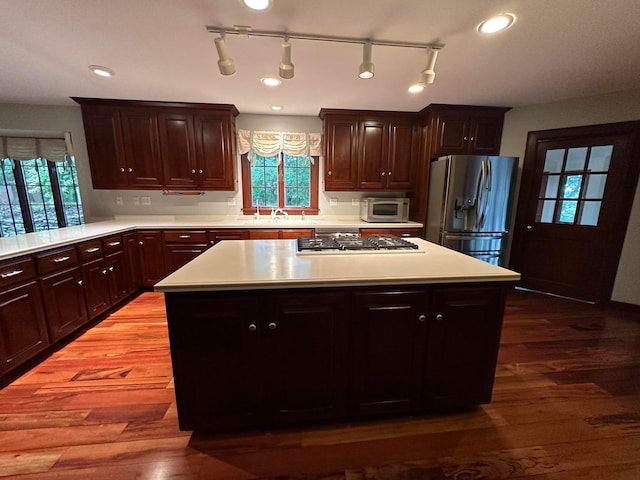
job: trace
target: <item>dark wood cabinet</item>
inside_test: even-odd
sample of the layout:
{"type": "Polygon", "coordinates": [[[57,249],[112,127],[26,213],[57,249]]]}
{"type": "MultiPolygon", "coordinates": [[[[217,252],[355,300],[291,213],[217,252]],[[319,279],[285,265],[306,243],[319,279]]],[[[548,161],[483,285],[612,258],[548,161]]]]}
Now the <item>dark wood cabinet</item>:
{"type": "Polygon", "coordinates": [[[438,407],[487,403],[491,401],[491,397],[501,331],[505,296],[504,288],[478,287],[442,287],[433,290],[431,313],[428,319],[429,326],[426,371],[424,386],[424,397],[426,405],[438,407]]]}
{"type": "Polygon", "coordinates": [[[0,262],[0,376],[16,368],[46,348],[50,343],[40,290],[36,281],[36,271],[31,257],[0,262]]]}
{"type": "Polygon", "coordinates": [[[249,239],[249,229],[220,229],[216,230],[208,230],[208,240],[210,246],[214,245],[220,241],[225,240],[245,240],[249,239]]]}
{"type": "Polygon", "coordinates": [[[81,104],[94,188],[121,189],[182,189],[235,190],[235,117],[239,113],[233,105],[217,105],[80,98],[74,97],[75,101],[81,104]]]}
{"type": "Polygon", "coordinates": [[[167,273],[171,273],[197,257],[209,247],[208,240],[208,233],[204,230],[170,230],[163,233],[167,267],[167,273]]]}
{"type": "Polygon", "coordinates": [[[420,405],[426,343],[428,306],[428,290],[420,288],[413,290],[403,288],[372,291],[360,291],[353,294],[352,306],[353,310],[351,326],[352,330],[350,355],[351,363],[350,369],[352,382],[350,403],[354,413],[361,415],[415,411],[420,405]]]}
{"type": "Polygon", "coordinates": [[[313,236],[315,231],[314,229],[303,229],[295,228],[293,229],[251,229],[248,231],[249,235],[249,239],[255,240],[258,239],[295,239],[301,236],[313,236]]]}
{"type": "Polygon", "coordinates": [[[431,137],[430,154],[432,158],[444,155],[466,154],[489,155],[495,155],[499,154],[504,119],[505,112],[510,108],[490,107],[481,107],[446,105],[431,105],[425,109],[429,113],[431,137]]]}
{"type": "Polygon", "coordinates": [[[138,291],[141,285],[141,277],[140,258],[138,238],[135,232],[128,232],[123,234],[123,248],[125,255],[125,259],[129,280],[129,295],[133,294],[138,291]]]}
{"type": "Polygon", "coordinates": [[[85,300],[85,292],[80,268],[76,267],[40,278],[40,284],[45,307],[50,338],[52,342],[57,341],[81,327],[89,321],[85,300]]]}
{"type": "Polygon", "coordinates": [[[109,287],[109,294],[112,306],[118,303],[129,296],[130,290],[130,283],[129,274],[125,259],[125,254],[123,250],[120,250],[105,256],[105,264],[107,271],[107,275],[109,287]]]}
{"type": "Polygon", "coordinates": [[[408,191],[413,189],[413,173],[419,145],[420,131],[412,114],[339,110],[322,109],[320,115],[323,120],[325,155],[325,190],[363,190],[384,191],[389,190],[408,191]]]}
{"type": "Polygon", "coordinates": [[[81,268],[84,285],[86,302],[89,318],[93,319],[103,313],[110,308],[111,304],[109,289],[109,280],[107,276],[108,272],[104,258],[100,258],[82,264],[81,268]]]}
{"type": "Polygon", "coordinates": [[[137,232],[138,248],[140,264],[140,281],[143,286],[152,286],[167,275],[167,269],[165,265],[162,232],[155,230],[151,231],[147,230],[142,230],[137,232]]]}
{"type": "Polygon", "coordinates": [[[182,429],[214,430],[337,418],[346,412],[346,296],[343,292],[328,291],[319,293],[286,294],[274,292],[244,294],[240,293],[166,294],[173,368],[176,381],[176,397],[179,407],[179,421],[182,429]]]}

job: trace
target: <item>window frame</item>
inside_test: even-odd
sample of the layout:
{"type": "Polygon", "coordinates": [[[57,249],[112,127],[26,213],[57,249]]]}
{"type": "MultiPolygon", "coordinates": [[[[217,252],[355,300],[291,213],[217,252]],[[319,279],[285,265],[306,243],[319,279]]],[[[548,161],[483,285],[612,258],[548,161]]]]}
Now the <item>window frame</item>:
{"type": "MultiPolygon", "coordinates": [[[[300,214],[304,211],[305,214],[315,215],[319,214],[318,199],[319,184],[318,180],[319,176],[319,156],[310,156],[314,160],[310,166],[310,207],[285,207],[284,184],[284,153],[280,153],[281,161],[278,167],[278,206],[260,206],[268,208],[280,208],[284,210],[289,214],[300,214]]],[[[248,159],[248,152],[240,156],[242,180],[243,200],[243,206],[242,211],[244,215],[251,215],[257,212],[254,204],[252,204],[251,175],[251,170],[250,163],[248,159]]]]}

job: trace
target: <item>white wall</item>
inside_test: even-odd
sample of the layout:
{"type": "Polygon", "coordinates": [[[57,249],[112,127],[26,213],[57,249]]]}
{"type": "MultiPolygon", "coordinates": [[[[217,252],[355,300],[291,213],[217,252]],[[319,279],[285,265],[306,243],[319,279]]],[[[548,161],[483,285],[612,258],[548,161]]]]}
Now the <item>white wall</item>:
{"type": "MultiPolygon", "coordinates": [[[[525,152],[527,136],[530,131],[628,121],[640,120],[640,89],[591,97],[580,98],[545,104],[514,108],[506,114],[502,142],[500,151],[502,155],[516,156],[523,160],[525,152]]],[[[633,304],[640,305],[640,230],[640,182],[633,201],[632,210],[612,295],[612,300],[633,304]]]]}

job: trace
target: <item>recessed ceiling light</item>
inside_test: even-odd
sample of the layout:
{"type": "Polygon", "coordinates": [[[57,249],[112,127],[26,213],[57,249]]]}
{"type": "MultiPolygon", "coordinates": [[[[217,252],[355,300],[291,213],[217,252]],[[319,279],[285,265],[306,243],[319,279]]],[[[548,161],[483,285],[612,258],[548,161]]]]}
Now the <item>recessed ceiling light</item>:
{"type": "Polygon", "coordinates": [[[408,88],[408,92],[413,93],[418,93],[423,91],[425,87],[424,84],[418,83],[412,85],[408,88]]]}
{"type": "Polygon", "coordinates": [[[260,80],[264,85],[268,86],[273,87],[277,86],[281,84],[281,80],[278,79],[273,77],[265,77],[260,80]]]}
{"type": "Polygon", "coordinates": [[[248,7],[254,10],[264,10],[270,7],[272,3],[271,0],[243,0],[243,3],[248,7]]]}
{"type": "Polygon", "coordinates": [[[106,67],[97,65],[90,65],[88,68],[97,75],[104,77],[111,77],[115,75],[114,71],[106,67]]]}
{"type": "Polygon", "coordinates": [[[274,105],[270,107],[271,109],[271,110],[275,111],[279,111],[283,110],[283,107],[278,105],[274,105]]]}
{"type": "Polygon", "coordinates": [[[481,33],[486,34],[490,34],[499,32],[505,30],[513,24],[515,20],[515,15],[508,13],[504,13],[486,20],[481,23],[476,29],[481,33]]]}

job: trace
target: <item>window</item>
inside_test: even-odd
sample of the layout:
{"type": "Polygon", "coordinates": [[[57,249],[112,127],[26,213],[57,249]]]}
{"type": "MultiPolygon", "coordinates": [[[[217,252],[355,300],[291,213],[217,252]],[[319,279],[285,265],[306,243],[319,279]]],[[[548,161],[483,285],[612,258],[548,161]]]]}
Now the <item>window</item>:
{"type": "Polygon", "coordinates": [[[280,153],[272,156],[264,156],[256,154],[253,160],[249,161],[248,154],[241,155],[243,186],[243,210],[245,214],[255,213],[257,204],[261,207],[285,209],[289,213],[318,213],[318,157],[312,157],[305,155],[290,155],[286,153],[280,153]]]}
{"type": "Polygon", "coordinates": [[[75,225],[84,224],[84,218],[74,157],[68,154],[69,148],[62,139],[45,139],[0,137],[0,141],[3,148],[0,152],[1,169],[0,174],[0,236],[9,236],[75,225]]]}

